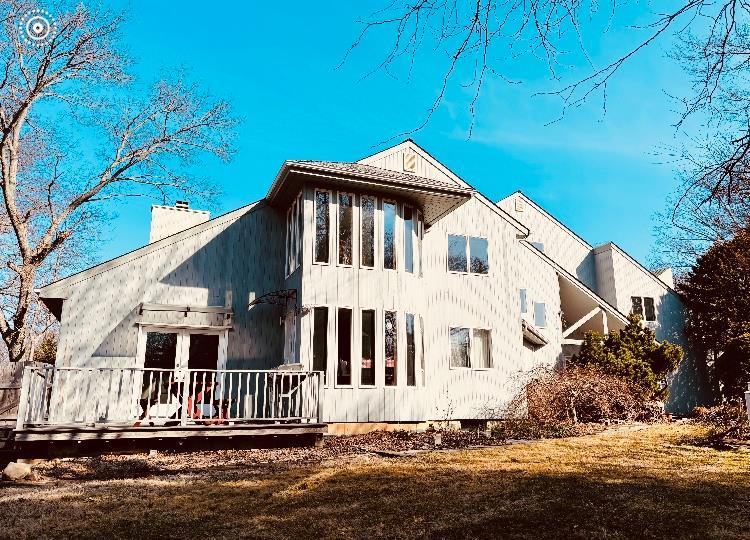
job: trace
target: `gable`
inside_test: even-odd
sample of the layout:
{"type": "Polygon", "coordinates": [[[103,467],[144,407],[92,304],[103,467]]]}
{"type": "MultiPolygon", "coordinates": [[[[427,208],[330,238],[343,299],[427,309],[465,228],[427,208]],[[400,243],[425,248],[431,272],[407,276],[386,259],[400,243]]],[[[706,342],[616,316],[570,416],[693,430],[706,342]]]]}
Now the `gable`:
{"type": "Polygon", "coordinates": [[[470,186],[413,141],[408,139],[402,143],[360,160],[356,163],[365,164],[401,173],[405,172],[463,188],[470,188],[470,186]],[[413,167],[405,167],[406,163],[411,164],[413,161],[413,167]]]}

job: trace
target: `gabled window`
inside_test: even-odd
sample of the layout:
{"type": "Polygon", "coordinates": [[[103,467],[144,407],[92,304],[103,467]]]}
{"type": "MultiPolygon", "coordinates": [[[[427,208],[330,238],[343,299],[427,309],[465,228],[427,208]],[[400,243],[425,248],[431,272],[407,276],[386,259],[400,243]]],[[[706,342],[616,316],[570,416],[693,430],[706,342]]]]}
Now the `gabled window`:
{"type": "Polygon", "coordinates": [[[349,194],[339,193],[338,196],[338,263],[342,265],[352,265],[353,261],[353,195],[349,194]]]}
{"type": "Polygon", "coordinates": [[[375,218],[376,198],[369,196],[362,196],[360,200],[361,224],[361,241],[360,245],[361,255],[361,265],[364,267],[374,267],[375,263],[375,218]]]}
{"type": "Polygon", "coordinates": [[[488,274],[489,270],[488,247],[488,239],[479,237],[469,237],[462,235],[448,235],[448,270],[454,272],[480,274],[488,274]]]}
{"type": "Polygon", "coordinates": [[[329,263],[330,227],[330,192],[316,189],[315,196],[315,262],[325,263],[329,263]]]}
{"type": "Polygon", "coordinates": [[[448,269],[453,272],[467,272],[466,241],[466,237],[458,235],[448,235],[448,269]]]}
{"type": "Polygon", "coordinates": [[[633,296],[631,298],[632,308],[631,313],[641,316],[644,320],[651,322],[656,320],[656,315],[655,302],[653,297],[645,297],[633,296]]]}
{"type": "Polygon", "coordinates": [[[544,243],[540,242],[535,242],[531,241],[533,242],[528,242],[539,251],[543,253],[544,253],[545,249],[544,243]]]}
{"type": "Polygon", "coordinates": [[[383,267],[386,269],[396,269],[396,250],[395,245],[396,223],[397,208],[396,203],[384,201],[383,204],[383,267]]]}
{"type": "Polygon", "coordinates": [[[469,240],[470,262],[470,269],[471,273],[482,274],[487,274],[489,270],[488,249],[488,241],[484,238],[471,237],[469,240]]]}
{"type": "Polygon", "coordinates": [[[546,315],[546,307],[545,303],[538,302],[534,302],[534,323],[537,328],[544,328],[547,326],[546,315]]]}
{"type": "Polygon", "coordinates": [[[644,303],[645,321],[656,321],[656,314],[654,298],[652,297],[644,297],[644,303]]]}
{"type": "Polygon", "coordinates": [[[643,317],[643,302],[642,297],[637,296],[633,296],[631,299],[632,306],[631,313],[638,315],[643,317]]]}

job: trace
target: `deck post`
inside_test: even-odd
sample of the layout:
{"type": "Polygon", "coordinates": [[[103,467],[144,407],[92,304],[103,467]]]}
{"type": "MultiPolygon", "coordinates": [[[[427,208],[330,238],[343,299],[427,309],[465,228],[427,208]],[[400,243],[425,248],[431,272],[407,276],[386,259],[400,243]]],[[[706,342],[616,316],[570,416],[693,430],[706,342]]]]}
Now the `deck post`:
{"type": "Polygon", "coordinates": [[[322,372],[316,372],[318,380],[317,405],[316,403],[316,415],[315,422],[319,424],[322,420],[322,409],[324,382],[322,372]]]}
{"type": "Polygon", "coordinates": [[[16,429],[19,430],[23,429],[28,409],[29,393],[31,378],[31,366],[25,366],[22,379],[21,391],[16,422],[16,429]]]}

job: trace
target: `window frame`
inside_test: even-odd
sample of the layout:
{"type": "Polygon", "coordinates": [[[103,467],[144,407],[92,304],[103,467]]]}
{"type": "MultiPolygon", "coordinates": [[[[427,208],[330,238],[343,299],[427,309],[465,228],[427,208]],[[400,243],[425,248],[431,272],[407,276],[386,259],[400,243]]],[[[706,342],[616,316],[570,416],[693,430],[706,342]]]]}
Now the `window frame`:
{"type": "Polygon", "coordinates": [[[312,340],[310,345],[311,347],[311,371],[321,371],[323,374],[325,388],[329,385],[329,373],[330,364],[329,360],[330,354],[330,334],[329,330],[330,324],[330,316],[331,308],[326,305],[317,305],[312,307],[312,340]],[[324,369],[320,370],[315,370],[315,355],[316,319],[318,310],[325,310],[325,324],[324,328],[325,332],[324,341],[324,369]]]}
{"type": "Polygon", "coordinates": [[[410,313],[405,311],[403,316],[404,322],[404,341],[405,387],[408,388],[414,388],[418,386],[418,374],[417,351],[417,340],[418,336],[417,331],[417,315],[414,313],[410,313]],[[409,342],[408,321],[411,317],[412,335],[413,359],[413,384],[409,384],[409,342]]]}
{"type": "Polygon", "coordinates": [[[413,206],[409,204],[402,204],[402,218],[401,216],[402,229],[404,272],[413,275],[418,275],[418,271],[416,262],[416,248],[418,233],[418,222],[417,218],[418,214],[417,209],[413,206]],[[409,221],[411,222],[411,234],[407,235],[407,230],[406,225],[407,221],[405,217],[408,208],[411,213],[411,217],[409,221]],[[407,259],[407,245],[411,246],[411,257],[407,259]],[[408,269],[407,263],[411,263],[411,270],[408,269]]]}
{"type": "Polygon", "coordinates": [[[331,246],[333,237],[337,235],[331,235],[331,228],[335,225],[332,218],[333,195],[333,191],[329,189],[315,187],[313,190],[313,233],[311,236],[313,244],[312,255],[312,263],[319,265],[331,265],[331,259],[333,251],[331,246]],[[328,193],[328,236],[327,240],[328,248],[328,256],[327,261],[317,261],[317,224],[318,200],[317,195],[319,192],[324,193],[328,193]]]}
{"type": "Polygon", "coordinates": [[[490,276],[492,267],[490,253],[490,244],[488,236],[464,234],[460,234],[448,232],[446,238],[446,268],[449,274],[468,275],[486,277],[490,276]],[[488,269],[486,273],[473,272],[471,269],[471,239],[479,239],[487,242],[487,265],[488,269]],[[452,270],[450,267],[450,236],[465,238],[465,250],[466,270],[452,270]]]}
{"type": "Polygon", "coordinates": [[[454,370],[490,371],[495,369],[494,362],[494,358],[492,352],[492,328],[484,326],[465,326],[458,324],[454,325],[449,325],[448,332],[448,338],[449,352],[448,361],[449,369],[454,370]],[[451,337],[451,329],[464,329],[468,330],[469,334],[468,366],[452,366],[450,354],[452,346],[451,337]],[[487,331],[489,339],[488,349],[489,355],[489,367],[474,367],[472,360],[472,354],[474,347],[474,331],[487,331]]]}
{"type": "Polygon", "coordinates": [[[304,221],[304,192],[301,190],[294,199],[287,210],[286,217],[285,261],[285,279],[290,276],[301,266],[304,253],[303,246],[304,239],[301,226],[304,221]]]}
{"type": "Polygon", "coordinates": [[[399,375],[399,329],[399,312],[396,310],[385,309],[382,311],[383,331],[382,335],[383,351],[383,387],[399,387],[401,379],[399,375]],[[393,358],[394,361],[393,372],[394,383],[389,385],[385,376],[387,367],[387,352],[386,319],[388,314],[392,314],[394,319],[393,336],[394,341],[393,358]]]}
{"type": "Polygon", "coordinates": [[[645,321],[645,314],[643,296],[631,296],[631,307],[630,314],[640,315],[641,319],[645,321]],[[640,314],[635,309],[635,302],[637,299],[640,306],[640,314]]]}
{"type": "Polygon", "coordinates": [[[452,274],[465,275],[469,274],[469,265],[468,250],[469,236],[465,234],[458,234],[448,233],[446,237],[446,268],[448,272],[452,274]],[[450,236],[461,237],[465,238],[464,249],[464,255],[466,258],[466,270],[454,270],[450,268],[450,236]]]}
{"type": "MultiPolygon", "coordinates": [[[[356,343],[354,337],[354,332],[356,328],[354,315],[357,311],[353,306],[346,305],[342,306],[332,306],[336,313],[335,324],[335,338],[336,346],[335,365],[333,377],[333,388],[351,389],[356,387],[354,381],[358,379],[355,376],[355,359],[356,343]],[[338,382],[339,340],[341,329],[339,322],[339,311],[343,309],[349,310],[350,314],[350,380],[349,384],[343,384],[338,382]]],[[[357,370],[357,375],[360,373],[357,370]]]]}
{"type": "Polygon", "coordinates": [[[480,236],[467,236],[467,253],[468,251],[467,261],[468,273],[472,275],[481,276],[489,276],[491,271],[490,256],[490,243],[488,237],[480,236]],[[474,239],[483,240],[486,242],[487,262],[487,272],[485,273],[473,272],[471,268],[471,240],[474,239]]]}
{"type": "Polygon", "coordinates": [[[357,203],[355,194],[351,192],[341,191],[336,191],[336,236],[335,240],[336,256],[336,265],[345,268],[351,268],[355,266],[356,254],[355,244],[356,240],[355,227],[356,222],[355,217],[355,210],[357,203]],[[341,213],[340,198],[342,195],[351,197],[351,260],[351,264],[345,264],[340,261],[341,231],[341,213]]]}
{"type": "Polygon", "coordinates": [[[358,349],[358,372],[357,387],[369,389],[374,388],[378,388],[378,369],[377,371],[378,350],[376,345],[378,341],[378,309],[372,308],[359,308],[359,321],[358,328],[359,332],[358,349]],[[363,313],[370,310],[373,314],[373,333],[372,338],[373,356],[372,360],[373,364],[373,384],[362,384],[362,375],[363,371],[362,367],[363,353],[362,348],[363,342],[362,338],[363,332],[363,313]]]}
{"type": "Polygon", "coordinates": [[[646,322],[657,322],[657,309],[655,299],[655,297],[642,297],[643,313],[643,320],[646,322]],[[653,318],[649,319],[648,316],[647,300],[650,300],[651,306],[651,310],[653,313],[653,318]]]}
{"type": "Polygon", "coordinates": [[[358,200],[359,228],[358,232],[360,249],[358,254],[359,264],[359,268],[370,270],[375,270],[378,266],[378,218],[377,220],[378,211],[379,197],[374,195],[360,194],[358,200]],[[373,233],[372,242],[373,264],[370,266],[363,263],[364,250],[362,247],[364,245],[363,238],[363,233],[364,213],[362,210],[362,198],[373,199],[373,233]]]}
{"type": "Polygon", "coordinates": [[[399,271],[400,258],[398,257],[398,253],[400,242],[398,242],[399,230],[398,226],[400,213],[400,204],[396,200],[388,198],[382,198],[381,201],[382,225],[380,238],[381,238],[382,255],[381,260],[382,265],[382,270],[387,271],[399,271]],[[385,267],[385,249],[386,221],[385,208],[386,204],[392,204],[394,208],[393,241],[393,268],[389,268],[385,267]]]}

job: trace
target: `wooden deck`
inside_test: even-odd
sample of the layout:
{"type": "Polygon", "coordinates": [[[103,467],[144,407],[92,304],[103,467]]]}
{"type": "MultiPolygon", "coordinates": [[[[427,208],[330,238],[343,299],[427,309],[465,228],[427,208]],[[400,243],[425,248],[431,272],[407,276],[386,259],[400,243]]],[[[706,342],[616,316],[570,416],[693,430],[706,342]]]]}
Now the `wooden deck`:
{"type": "Polygon", "coordinates": [[[237,423],[232,425],[147,426],[109,425],[95,426],[64,425],[29,427],[13,430],[5,446],[5,451],[12,451],[18,458],[47,458],[82,455],[98,455],[104,453],[123,453],[153,450],[180,451],[298,446],[310,446],[319,444],[327,430],[327,425],[318,423],[237,423]]]}

